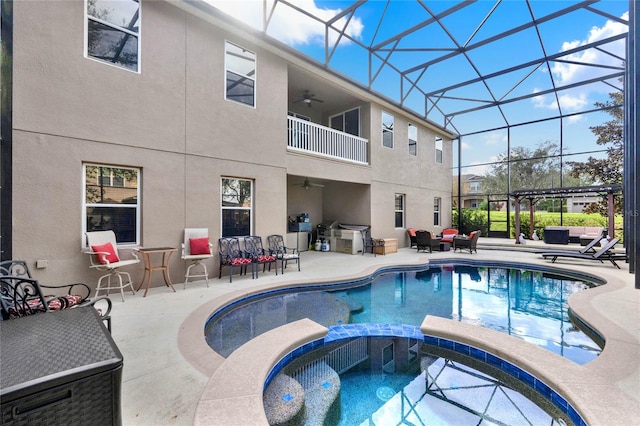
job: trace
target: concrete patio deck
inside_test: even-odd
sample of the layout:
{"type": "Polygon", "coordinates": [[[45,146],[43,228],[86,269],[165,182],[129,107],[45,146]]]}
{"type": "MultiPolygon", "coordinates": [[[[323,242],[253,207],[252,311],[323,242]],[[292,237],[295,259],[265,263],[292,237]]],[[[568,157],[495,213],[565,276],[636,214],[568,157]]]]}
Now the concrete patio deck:
{"type": "MultiPolygon", "coordinates": [[[[602,381],[601,385],[613,386],[621,392],[629,406],[621,420],[629,415],[640,417],[640,291],[634,288],[634,277],[622,261],[620,271],[609,263],[575,260],[559,260],[554,264],[531,252],[544,246],[543,242],[533,241],[524,246],[517,245],[511,240],[480,238],[477,254],[445,252],[417,253],[415,249],[402,248],[397,253],[384,256],[342,254],[333,252],[302,252],[301,272],[290,266],[283,276],[267,273],[254,280],[249,276],[234,276],[232,285],[224,275],[222,279],[212,278],[208,289],[203,281],[188,284],[185,290],[180,283],[175,294],[162,285],[151,288],[145,299],[141,294],[127,295],[125,303],[114,297],[113,320],[113,336],[124,357],[122,400],[123,425],[193,425],[197,406],[212,375],[226,360],[204,345],[204,322],[213,309],[223,301],[259,289],[358,277],[369,274],[384,265],[423,264],[432,259],[454,259],[467,258],[490,261],[500,260],[549,266],[594,274],[607,281],[606,285],[581,293],[570,301],[572,308],[607,340],[605,350],[597,359],[583,366],[602,381]]],[[[615,409],[592,424],[617,425],[615,409]]],[[[619,406],[620,399],[603,393],[600,397],[605,405],[608,397],[612,408],[619,406]]],[[[587,392],[587,383],[575,383],[576,392],[587,392]]],[[[552,246],[564,249],[568,246],[552,246]]]]}

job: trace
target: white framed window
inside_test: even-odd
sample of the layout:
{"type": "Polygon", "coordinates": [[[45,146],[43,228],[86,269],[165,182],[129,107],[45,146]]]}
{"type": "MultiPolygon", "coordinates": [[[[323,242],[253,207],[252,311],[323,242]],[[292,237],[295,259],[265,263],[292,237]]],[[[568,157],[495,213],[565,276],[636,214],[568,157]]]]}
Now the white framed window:
{"type": "Polygon", "coordinates": [[[436,136],[435,141],[435,159],[436,163],[443,163],[443,142],[442,138],[436,136]]]}
{"type": "Polygon", "coordinates": [[[400,194],[396,193],[395,196],[395,210],[394,214],[395,220],[395,225],[394,223],[395,228],[404,228],[405,218],[405,194],[400,194]]]}
{"type": "Polygon", "coordinates": [[[440,218],[441,202],[441,198],[435,196],[434,201],[434,206],[433,215],[434,213],[433,221],[433,225],[436,226],[440,226],[440,218]]]}
{"type": "Polygon", "coordinates": [[[474,181],[470,183],[470,191],[473,192],[480,192],[481,190],[481,182],[477,181],[474,181]]]}
{"type": "Polygon", "coordinates": [[[355,136],[360,136],[360,108],[358,107],[329,117],[329,126],[333,129],[345,132],[351,134],[355,136]]]}
{"type": "Polygon", "coordinates": [[[140,169],[134,168],[95,164],[83,164],[83,220],[82,233],[90,231],[113,230],[116,236],[116,241],[120,244],[127,244],[138,245],[140,241],[140,169]]]}
{"type": "Polygon", "coordinates": [[[394,145],[394,116],[384,111],[382,113],[382,146],[393,149],[394,145]]]}
{"type": "Polygon", "coordinates": [[[226,177],[221,178],[221,237],[228,237],[252,235],[253,185],[253,180],[245,179],[226,177]]]}
{"type": "Polygon", "coordinates": [[[417,156],[417,128],[414,124],[410,123],[408,123],[408,146],[409,154],[413,156],[417,156]]]}
{"type": "Polygon", "coordinates": [[[256,54],[233,43],[225,40],[225,78],[226,84],[225,99],[247,105],[255,108],[255,104],[256,64],[256,54]]]}
{"type": "Polygon", "coordinates": [[[140,62],[140,2],[136,0],[85,0],[85,57],[113,65],[130,71],[139,72],[140,62]]]}

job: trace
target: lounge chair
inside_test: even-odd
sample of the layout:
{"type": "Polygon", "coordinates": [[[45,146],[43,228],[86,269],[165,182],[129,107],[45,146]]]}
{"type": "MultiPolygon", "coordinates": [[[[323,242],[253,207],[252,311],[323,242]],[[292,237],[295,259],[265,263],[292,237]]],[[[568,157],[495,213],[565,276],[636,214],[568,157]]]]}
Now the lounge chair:
{"type": "Polygon", "coordinates": [[[440,250],[440,245],[441,239],[436,237],[432,236],[431,232],[423,230],[417,230],[416,233],[416,244],[417,252],[429,250],[430,253],[432,253],[433,249],[440,250]]]}
{"type": "Polygon", "coordinates": [[[545,259],[550,258],[553,264],[558,258],[580,259],[585,260],[596,260],[604,263],[605,260],[610,262],[619,269],[621,269],[615,260],[627,260],[627,256],[624,254],[616,254],[611,251],[620,240],[616,238],[612,238],[609,242],[602,246],[600,250],[595,253],[580,253],[576,251],[574,252],[551,252],[543,253],[542,255],[545,259]]]}
{"type": "Polygon", "coordinates": [[[563,253],[578,253],[582,254],[595,253],[596,251],[595,246],[599,244],[603,237],[601,234],[596,237],[580,250],[553,249],[547,249],[543,250],[535,251],[536,254],[563,253]]]}

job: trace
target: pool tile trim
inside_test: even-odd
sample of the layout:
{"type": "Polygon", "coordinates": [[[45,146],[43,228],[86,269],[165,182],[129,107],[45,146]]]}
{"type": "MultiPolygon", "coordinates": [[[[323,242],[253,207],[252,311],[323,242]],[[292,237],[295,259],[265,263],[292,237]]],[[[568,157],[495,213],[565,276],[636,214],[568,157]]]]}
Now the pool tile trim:
{"type": "Polygon", "coordinates": [[[512,363],[480,348],[451,339],[424,334],[419,327],[408,325],[386,324],[349,324],[330,327],[326,337],[310,342],[295,349],[280,360],[269,373],[264,385],[264,391],[273,378],[287,365],[294,360],[328,344],[343,340],[360,337],[395,337],[416,339],[429,345],[457,352],[497,368],[536,391],[562,412],[567,415],[576,426],[586,426],[587,424],[582,417],[568,401],[541,379],[512,363]]]}

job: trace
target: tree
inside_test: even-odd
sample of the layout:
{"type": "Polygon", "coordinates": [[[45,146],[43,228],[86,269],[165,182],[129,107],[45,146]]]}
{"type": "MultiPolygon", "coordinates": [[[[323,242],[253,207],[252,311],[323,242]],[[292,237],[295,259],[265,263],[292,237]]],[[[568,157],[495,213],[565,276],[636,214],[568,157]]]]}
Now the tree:
{"type": "MultiPolygon", "coordinates": [[[[597,137],[596,144],[606,146],[606,156],[602,158],[589,157],[585,162],[566,162],[572,168],[571,176],[578,178],[586,177],[591,181],[603,184],[623,184],[623,176],[624,144],[623,138],[624,128],[624,110],[622,106],[624,101],[623,91],[609,93],[610,99],[604,103],[596,102],[595,106],[603,109],[612,116],[612,120],[597,126],[590,127],[590,129],[597,137]]],[[[599,213],[604,216],[608,216],[607,201],[603,199],[586,207],[584,213],[599,213]]],[[[614,197],[614,205],[615,213],[622,214],[622,197],[619,195],[614,197]]]]}
{"type": "Polygon", "coordinates": [[[558,159],[559,149],[558,145],[550,141],[541,142],[534,150],[523,146],[517,146],[512,149],[509,157],[505,154],[500,154],[497,162],[493,164],[483,181],[483,187],[486,194],[504,194],[508,192],[507,183],[510,179],[509,190],[522,189],[541,189],[551,187],[554,180],[559,184],[559,163],[558,159]]]}

